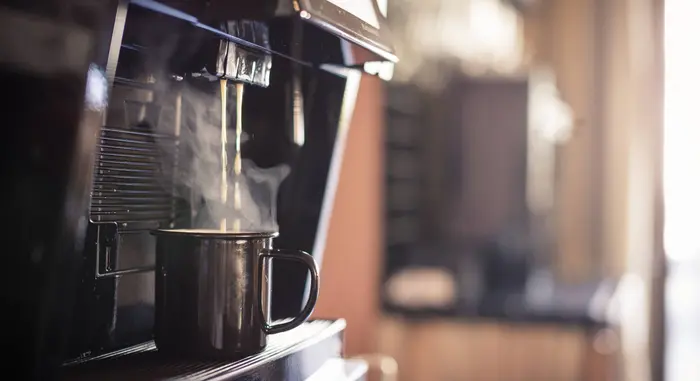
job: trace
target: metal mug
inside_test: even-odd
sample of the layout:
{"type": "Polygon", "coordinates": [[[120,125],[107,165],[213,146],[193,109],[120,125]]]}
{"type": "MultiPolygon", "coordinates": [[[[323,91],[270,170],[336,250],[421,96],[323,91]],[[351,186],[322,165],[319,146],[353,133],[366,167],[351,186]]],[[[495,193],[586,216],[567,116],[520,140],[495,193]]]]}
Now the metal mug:
{"type": "Polygon", "coordinates": [[[319,279],[318,268],[312,256],[302,251],[273,249],[271,240],[279,234],[270,232],[240,233],[218,232],[214,230],[169,230],[165,229],[151,232],[156,236],[156,295],[155,340],[159,352],[179,356],[213,359],[235,359],[259,352],[265,348],[268,335],[290,330],[304,323],[312,314],[318,295],[319,279]],[[308,300],[300,313],[290,321],[273,325],[269,323],[271,291],[272,259],[288,260],[302,263],[307,266],[311,274],[311,282],[308,300]]]}

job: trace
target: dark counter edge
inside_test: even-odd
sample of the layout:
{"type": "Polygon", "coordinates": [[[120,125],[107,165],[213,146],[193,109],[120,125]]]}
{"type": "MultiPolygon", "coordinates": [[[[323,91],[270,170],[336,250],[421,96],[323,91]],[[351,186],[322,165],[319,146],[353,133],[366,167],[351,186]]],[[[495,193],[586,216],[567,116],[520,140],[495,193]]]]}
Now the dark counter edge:
{"type": "Polygon", "coordinates": [[[427,309],[415,310],[394,306],[387,303],[383,307],[383,315],[387,317],[403,321],[409,323],[425,323],[440,320],[468,323],[492,323],[518,325],[527,325],[531,324],[540,325],[560,325],[585,328],[590,328],[607,327],[614,323],[609,321],[596,319],[589,316],[579,315],[557,316],[521,313],[523,314],[496,314],[457,310],[431,310],[427,309]]]}
{"type": "Polygon", "coordinates": [[[494,293],[484,296],[480,302],[470,304],[460,303],[443,309],[429,308],[418,308],[414,309],[396,305],[386,299],[382,299],[381,310],[385,315],[407,322],[418,323],[438,319],[457,321],[468,323],[491,322],[516,325],[531,324],[571,326],[592,329],[616,325],[617,318],[606,312],[614,301],[618,290],[618,281],[608,279],[594,282],[595,286],[585,296],[572,305],[562,306],[555,303],[550,303],[543,305],[532,304],[527,302],[522,292],[505,293],[494,293]]]}

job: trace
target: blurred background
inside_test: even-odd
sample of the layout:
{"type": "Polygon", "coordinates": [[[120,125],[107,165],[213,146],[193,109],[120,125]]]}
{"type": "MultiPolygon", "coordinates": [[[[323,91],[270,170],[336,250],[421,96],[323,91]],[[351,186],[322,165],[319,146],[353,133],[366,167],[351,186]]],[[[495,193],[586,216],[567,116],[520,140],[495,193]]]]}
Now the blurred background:
{"type": "Polygon", "coordinates": [[[700,2],[693,0],[389,0],[386,5],[401,62],[373,67],[378,77],[364,76],[352,122],[327,242],[317,317],[341,316],[348,319],[347,355],[369,358],[377,380],[425,381],[492,380],[699,380],[700,372],[700,236],[695,229],[700,207],[700,176],[695,169],[700,160],[700,126],[695,94],[700,83],[700,2]]]}

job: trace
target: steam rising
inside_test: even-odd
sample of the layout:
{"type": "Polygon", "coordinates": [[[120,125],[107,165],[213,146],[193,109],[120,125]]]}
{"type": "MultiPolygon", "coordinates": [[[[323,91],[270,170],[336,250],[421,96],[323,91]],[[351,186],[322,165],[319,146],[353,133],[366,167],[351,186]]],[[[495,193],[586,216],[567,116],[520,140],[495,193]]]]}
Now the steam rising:
{"type": "MultiPolygon", "coordinates": [[[[224,218],[230,221],[240,220],[240,231],[249,232],[277,231],[276,214],[276,204],[278,188],[290,171],[289,166],[283,164],[272,168],[260,168],[250,160],[242,160],[242,176],[236,176],[232,173],[234,156],[233,151],[235,143],[234,123],[228,123],[229,142],[228,167],[228,202],[224,205],[221,200],[221,98],[218,92],[207,93],[191,86],[185,86],[182,90],[182,104],[178,172],[175,180],[182,196],[187,192],[193,208],[193,229],[219,229],[220,221],[224,218]],[[242,201],[240,210],[234,209],[234,194],[237,186],[242,201]]],[[[229,121],[235,120],[235,96],[230,96],[227,103],[229,121]]],[[[248,137],[244,134],[241,138],[243,143],[248,137]]]]}

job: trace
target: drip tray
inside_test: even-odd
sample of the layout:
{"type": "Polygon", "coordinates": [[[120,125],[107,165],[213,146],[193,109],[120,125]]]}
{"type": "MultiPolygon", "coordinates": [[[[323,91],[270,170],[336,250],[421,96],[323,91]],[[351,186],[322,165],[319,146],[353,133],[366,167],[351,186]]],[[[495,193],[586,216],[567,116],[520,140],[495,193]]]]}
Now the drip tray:
{"type": "Polygon", "coordinates": [[[298,381],[305,380],[317,371],[327,360],[342,357],[342,333],[346,326],[346,322],[340,319],[335,321],[321,320],[310,321],[291,331],[268,336],[268,345],[263,352],[234,362],[216,361],[211,362],[174,360],[159,354],[153,342],[146,343],[85,361],[78,361],[65,365],[62,379],[67,380],[240,380],[252,381],[273,380],[298,381]]]}

